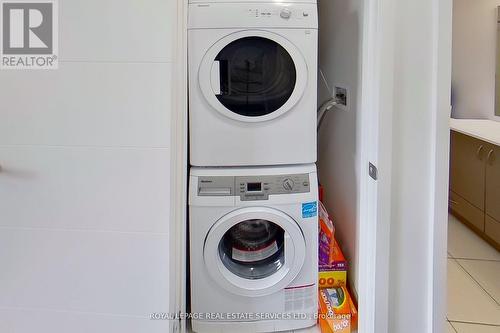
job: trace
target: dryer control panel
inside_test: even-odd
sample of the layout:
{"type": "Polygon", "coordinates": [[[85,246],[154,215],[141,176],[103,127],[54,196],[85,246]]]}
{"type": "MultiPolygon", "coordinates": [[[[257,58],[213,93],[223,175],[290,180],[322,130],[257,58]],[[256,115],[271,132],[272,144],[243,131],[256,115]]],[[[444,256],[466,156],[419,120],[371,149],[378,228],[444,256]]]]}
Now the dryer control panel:
{"type": "Polygon", "coordinates": [[[291,174],[287,175],[257,176],[246,176],[202,177],[198,178],[198,196],[239,196],[242,201],[267,200],[270,195],[295,194],[300,193],[309,193],[310,189],[309,174],[291,174]]]}
{"type": "Polygon", "coordinates": [[[318,29],[318,12],[316,3],[271,2],[260,3],[250,1],[238,3],[193,3],[189,4],[189,16],[188,29],[208,29],[212,28],[221,29],[255,28],[259,29],[266,28],[293,28],[314,29],[318,29]]]}

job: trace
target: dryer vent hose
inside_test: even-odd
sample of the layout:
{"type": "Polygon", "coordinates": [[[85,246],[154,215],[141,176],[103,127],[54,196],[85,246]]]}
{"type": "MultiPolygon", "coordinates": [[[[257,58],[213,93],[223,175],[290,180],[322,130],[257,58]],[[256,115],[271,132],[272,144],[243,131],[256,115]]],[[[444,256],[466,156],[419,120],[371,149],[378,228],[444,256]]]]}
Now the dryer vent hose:
{"type": "Polygon", "coordinates": [[[321,105],[317,113],[317,128],[318,132],[319,130],[324,119],[324,118],[329,110],[338,104],[335,98],[331,98],[321,105]]]}

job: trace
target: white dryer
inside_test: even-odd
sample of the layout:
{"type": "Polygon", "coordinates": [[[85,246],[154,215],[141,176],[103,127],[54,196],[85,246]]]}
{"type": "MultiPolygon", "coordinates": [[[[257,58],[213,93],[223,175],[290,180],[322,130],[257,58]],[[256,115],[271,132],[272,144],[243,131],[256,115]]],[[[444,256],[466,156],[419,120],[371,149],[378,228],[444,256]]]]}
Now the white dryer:
{"type": "Polygon", "coordinates": [[[191,311],[193,315],[192,325],[194,332],[268,332],[299,329],[315,325],[317,309],[318,205],[318,194],[316,166],[312,164],[303,166],[256,168],[192,168],[190,174],[189,209],[191,311]]]}
{"type": "Polygon", "coordinates": [[[318,28],[317,4],[315,0],[259,1],[191,1],[189,5],[189,21],[188,25],[190,154],[191,164],[195,166],[252,166],[314,163],[316,159],[317,62],[318,28]]]}

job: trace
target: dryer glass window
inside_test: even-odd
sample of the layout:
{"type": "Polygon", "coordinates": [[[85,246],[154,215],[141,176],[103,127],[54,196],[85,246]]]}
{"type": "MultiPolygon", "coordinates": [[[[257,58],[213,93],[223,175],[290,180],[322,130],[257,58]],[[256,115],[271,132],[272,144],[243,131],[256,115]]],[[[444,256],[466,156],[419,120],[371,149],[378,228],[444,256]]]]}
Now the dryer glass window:
{"type": "Polygon", "coordinates": [[[267,220],[255,219],[243,221],[229,229],[219,243],[219,254],[223,263],[230,272],[244,278],[253,280],[265,278],[275,273],[283,266],[285,261],[284,248],[284,237],[285,231],[279,226],[267,220]]]}
{"type": "Polygon", "coordinates": [[[288,52],[279,44],[269,39],[261,37],[245,37],[228,44],[217,56],[215,60],[219,62],[220,74],[220,94],[215,97],[228,109],[240,115],[251,117],[256,117],[269,114],[281,108],[288,100],[292,94],[296,83],[296,70],[293,60],[288,52]]]}

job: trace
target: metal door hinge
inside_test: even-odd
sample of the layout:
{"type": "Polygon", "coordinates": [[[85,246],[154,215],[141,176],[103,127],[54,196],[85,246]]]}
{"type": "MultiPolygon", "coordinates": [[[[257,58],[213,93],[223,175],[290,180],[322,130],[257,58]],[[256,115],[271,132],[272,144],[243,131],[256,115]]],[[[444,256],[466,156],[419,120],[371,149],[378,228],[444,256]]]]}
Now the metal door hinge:
{"type": "Polygon", "coordinates": [[[369,165],[369,176],[375,180],[379,179],[378,178],[378,170],[376,166],[370,162],[369,165]]]}

